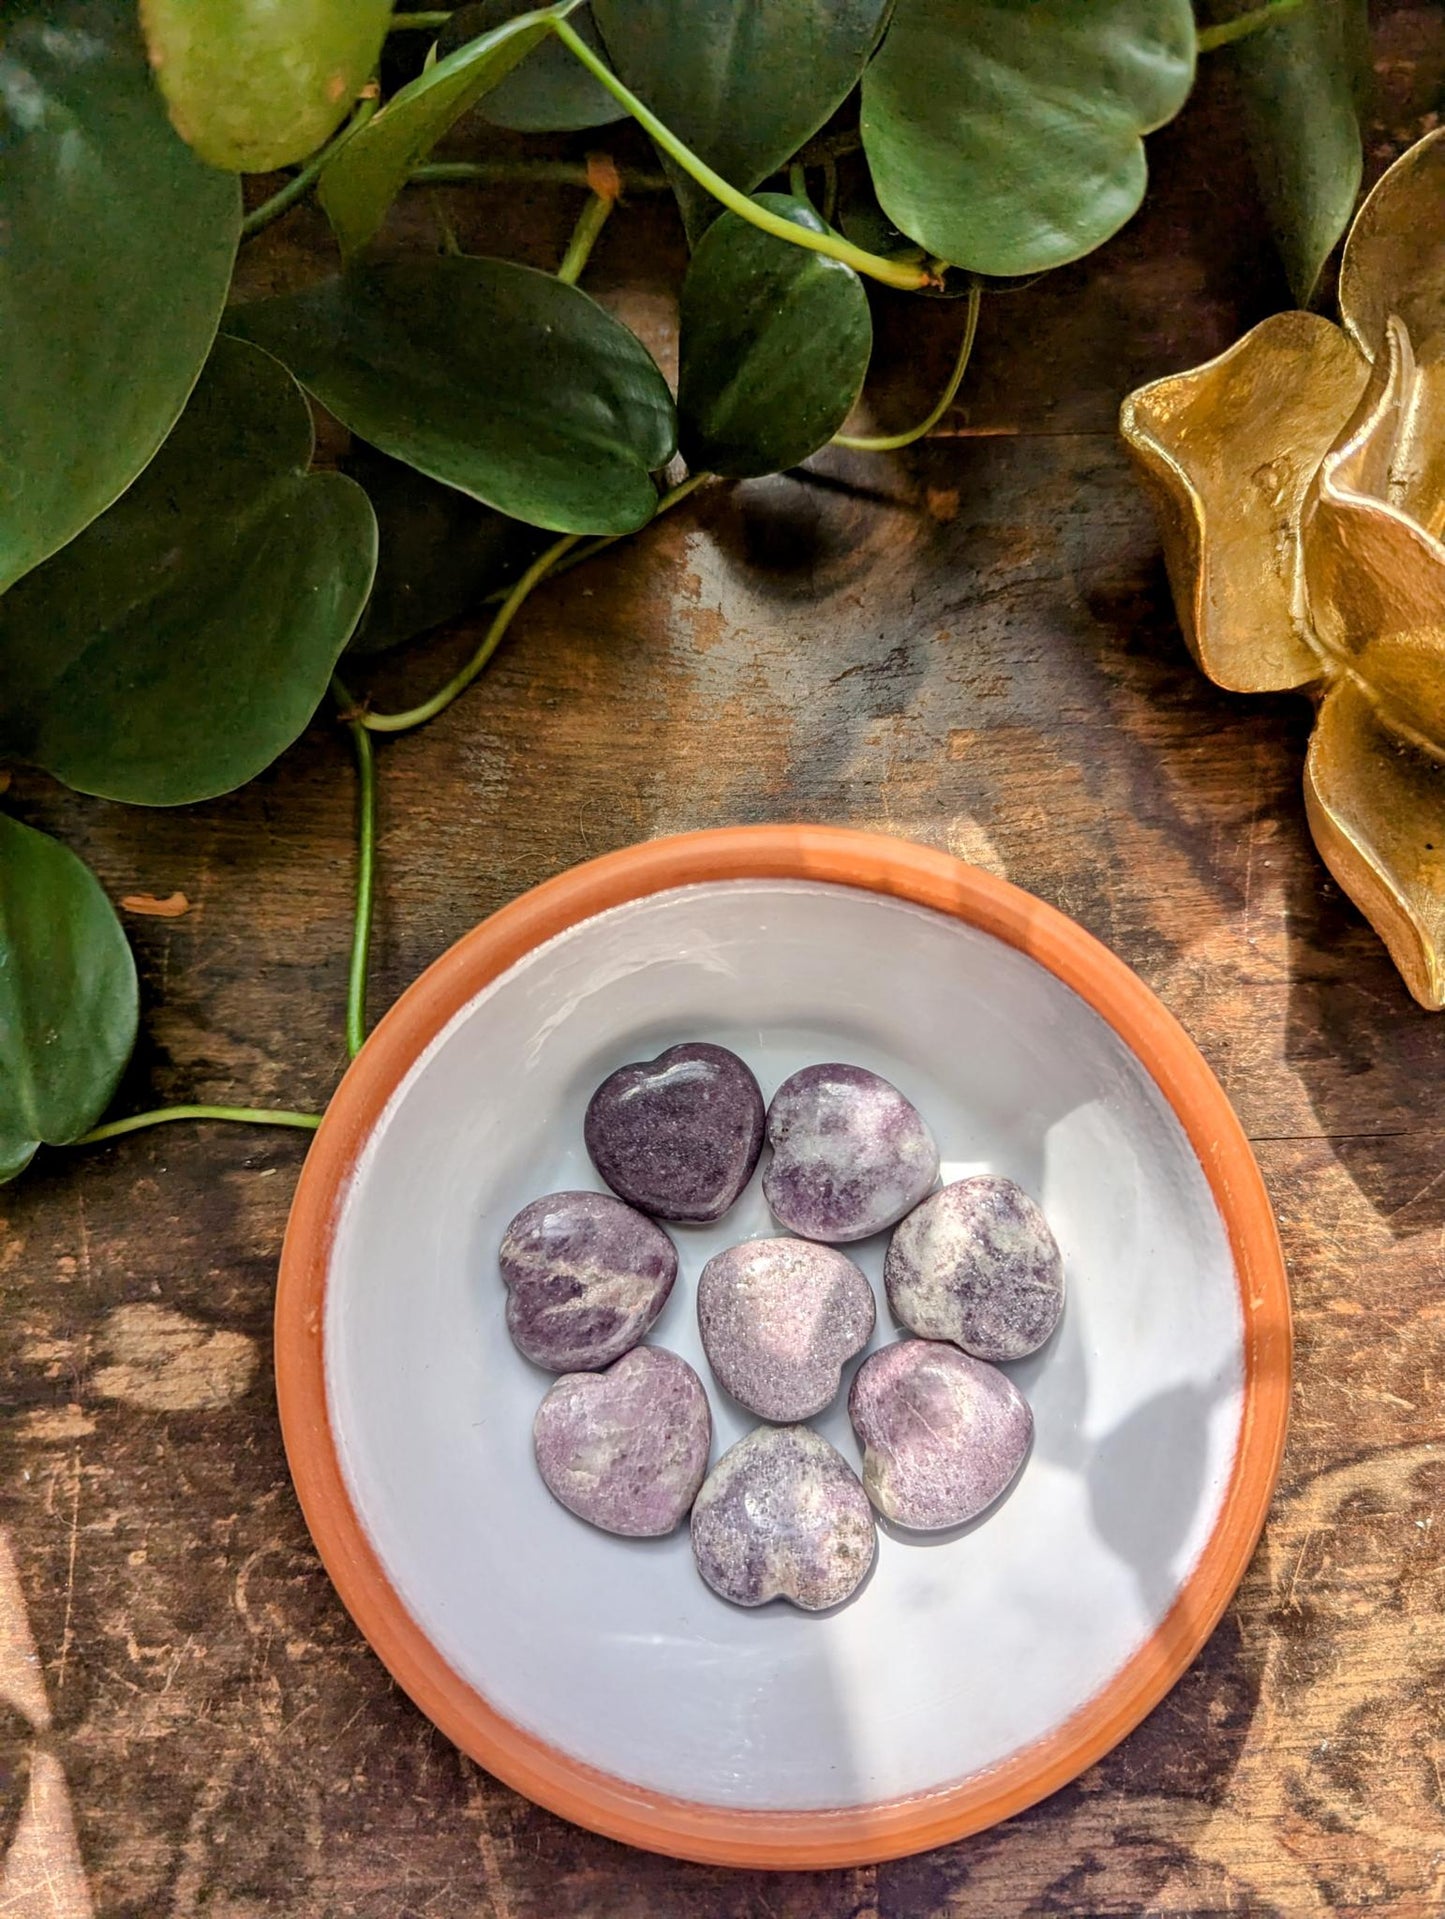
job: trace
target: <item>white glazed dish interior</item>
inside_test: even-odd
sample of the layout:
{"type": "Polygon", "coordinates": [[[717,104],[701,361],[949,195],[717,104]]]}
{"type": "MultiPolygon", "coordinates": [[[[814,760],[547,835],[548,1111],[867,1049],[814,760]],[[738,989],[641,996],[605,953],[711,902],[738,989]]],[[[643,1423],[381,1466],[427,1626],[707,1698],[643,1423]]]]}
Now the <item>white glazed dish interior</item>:
{"type": "MultiPolygon", "coordinates": [[[[507,1718],[573,1758],[643,1788],[729,1809],[806,1810],[864,1805],[939,1790],[986,1770],[1053,1731],[1100,1691],[1158,1626],[1199,1557],[1219,1514],[1240,1434],[1243,1326],[1234,1261],[1209,1184],[1176,1116],[1138,1060],[1094,1009],[1030,957],[951,917],[855,888],[793,881],[737,880],[658,893],[582,922],[526,957],[467,1004],[411,1068],[361,1151],[332,1238],[323,1329],[327,1403],[341,1469],[355,1511],[401,1601],[454,1671],[507,1718]],[[876,1568],[854,1600],[827,1615],[805,1616],[780,1601],[746,1612],[711,1594],[695,1573],[685,1526],[665,1541],[622,1541],[589,1528],[550,1499],[531,1459],[531,1417],[551,1378],[522,1359],[507,1338],[495,1250],[508,1220],[526,1201],[563,1187],[601,1187],[581,1143],[585,1102],[608,1071],[690,1037],[731,1045],[755,1070],[766,1098],[798,1066],[838,1058],[880,1071],[913,1098],[939,1139],[945,1180],[981,1170],[1011,1175],[1041,1202],[1064,1251],[1069,1294],[1061,1327],[1041,1353],[1008,1369],[1033,1406],[1036,1441],[1021,1478],[989,1515],[954,1534],[917,1537],[881,1527],[876,1568]]],[[[687,1357],[707,1385],[715,1425],[713,1458],[757,1423],[716,1386],[698,1340],[693,1298],[700,1266],[721,1247],[775,1232],[756,1174],[742,1200],[715,1226],[670,1228],[681,1255],[678,1285],[649,1339],[687,1357]]],[[[878,1291],[877,1345],[899,1337],[881,1290],[883,1236],[849,1249],[878,1291]]],[[[844,1403],[851,1364],[837,1403],[813,1424],[859,1465],[844,1403]]]]}

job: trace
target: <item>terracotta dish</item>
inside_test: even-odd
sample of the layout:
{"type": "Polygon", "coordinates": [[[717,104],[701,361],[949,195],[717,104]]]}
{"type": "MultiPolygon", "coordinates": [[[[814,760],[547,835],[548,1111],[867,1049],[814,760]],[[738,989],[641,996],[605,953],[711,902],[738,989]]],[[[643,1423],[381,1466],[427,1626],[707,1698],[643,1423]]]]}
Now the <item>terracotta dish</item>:
{"type": "MultiPolygon", "coordinates": [[[[276,1332],[278,1398],[290,1465],[311,1532],[344,1603],[397,1681],[450,1739],[502,1780],[559,1814],[630,1844],[745,1867],[832,1868],[935,1847],[1008,1817],[1072,1780],[1139,1723],[1193,1661],[1241,1579],[1265,1517],[1283,1448],[1290,1377],[1289,1299],[1273,1219],[1250,1148],[1221,1088],[1181,1028],[1137,977],[1076,924],[1012,886],[920,846],[839,829],[759,826],[688,835],[610,854],[536,888],[463,937],[390,1010],[340,1086],[303,1169],[282,1257],[276,1332]],[[768,1096],[806,1063],[844,1059],[883,1075],[916,1104],[939,1143],[944,1181],[986,1171],[1012,1177],[1043,1206],[1065,1259],[1067,1306],[1044,1348],[1007,1369],[1035,1416],[1033,1451],[1003,1499],[967,1527],[921,1536],[881,1527],[876,1564],[851,1601],[811,1616],[777,1602],[750,1611],[721,1601],[696,1576],[687,1533],[630,1541],[588,1527],[550,1498],[531,1460],[532,1416],[550,1382],[509,1341],[495,1249],[508,1220],[537,1194],[596,1185],[581,1127],[590,1093],[615,1068],[696,1038],[734,1049],[768,1096]]],[[[774,1232],[756,1176],[724,1219],[670,1229],[682,1262],[672,1295],[648,1337],[695,1366],[714,1405],[714,1460],[756,1423],[717,1387],[699,1345],[694,1298],[702,1264],[724,1246],[774,1232]]],[[[881,1289],[885,1235],[848,1246],[878,1297],[872,1351],[900,1336],[881,1289]]],[[[860,1354],[816,1429],[858,1466],[845,1400],[860,1354]]]]}

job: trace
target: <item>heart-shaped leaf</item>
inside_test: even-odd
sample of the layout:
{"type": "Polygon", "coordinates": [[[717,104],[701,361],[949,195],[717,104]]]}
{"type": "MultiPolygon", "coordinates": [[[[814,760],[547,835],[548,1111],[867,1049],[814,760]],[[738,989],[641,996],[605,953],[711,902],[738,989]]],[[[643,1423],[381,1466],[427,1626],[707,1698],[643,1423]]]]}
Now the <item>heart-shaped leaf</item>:
{"type": "Polygon", "coordinates": [[[322,173],[318,193],[344,253],[349,256],[365,246],[377,232],[394,197],[409,175],[451,125],[511,71],[548,34],[550,19],[570,14],[580,0],[559,0],[557,5],[517,15],[430,65],[398,94],[353,138],[340,149],[322,173]]]}
{"type": "Polygon", "coordinates": [[[650,474],[673,456],[676,427],[673,401],[660,371],[636,337],[579,289],[511,261],[457,256],[364,262],[304,292],[234,309],[227,326],[273,351],[314,395],[351,430],[383,451],[517,519],[558,531],[595,534],[632,532],[652,515],[657,500],[650,474]]]}
{"type": "Polygon", "coordinates": [[[1102,243],[1134,213],[1143,197],[1147,169],[1141,135],[1171,119],[1191,90],[1196,32],[1188,0],[955,0],[899,0],[886,37],[864,75],[861,130],[879,201],[893,223],[937,257],[977,272],[1008,276],[1031,273],[1076,259],[1102,243]]]}
{"type": "Polygon", "coordinates": [[[783,164],[829,117],[855,85],[875,45],[889,0],[692,0],[593,0],[593,13],[617,75],[686,145],[739,189],[749,190],[783,164]]]}
{"type": "MultiPolygon", "coordinates": [[[[842,262],[790,245],[728,212],[713,223],[696,248],[681,295],[679,409],[682,448],[691,469],[738,477],[777,471],[797,464],[832,439],[858,397],[868,364],[873,336],[867,295],[856,273],[842,262]]],[[[810,205],[786,195],[755,195],[757,203],[819,233],[827,230],[810,205]]]]}
{"type": "Polygon", "coordinates": [[[375,564],[376,524],[363,491],[340,474],[307,474],[313,444],[309,408],[286,369],[251,344],[219,339],[189,405],[165,446],[133,487],[71,546],[0,599],[0,672],[10,696],[0,717],[0,747],[32,760],[80,791],[142,804],[175,805],[230,791],[259,772],[301,733],[325,693],[330,674],[364,606],[375,564]]]}
{"type": "MultiPolygon", "coordinates": [[[[548,36],[484,98],[480,113],[491,124],[518,131],[558,131],[594,128],[624,118],[626,111],[560,42],[548,36]]],[[[435,42],[437,57],[441,59],[526,10],[525,0],[478,0],[455,11],[435,42]]],[[[583,5],[570,18],[571,27],[602,56],[603,50],[589,7],[583,5]]]]}
{"type": "Polygon", "coordinates": [[[152,63],[175,129],[210,165],[234,171],[269,171],[310,155],[335,130],[374,71],[391,12],[390,0],[267,0],[140,0],[140,12],[152,63]]]}
{"type": "Polygon", "coordinates": [[[1266,212],[1295,297],[1304,306],[1312,299],[1323,266],[1349,221],[1361,180],[1362,154],[1357,99],[1370,72],[1366,0],[1312,0],[1239,40],[1228,51],[1244,106],[1245,126],[1266,212]]]}
{"type": "Polygon", "coordinates": [[[139,1019],[135,964],[117,916],[95,878],[79,859],[51,837],[0,814],[0,1183],[14,1177],[27,1165],[41,1143],[64,1144],[87,1132],[108,1105],[134,1046],[139,1019]]]}
{"type": "Polygon", "coordinates": [[[153,455],[185,404],[215,333],[236,253],[241,208],[239,183],[204,166],[174,133],[150,79],[132,8],[119,0],[8,0],[0,28],[0,329],[5,361],[0,386],[0,591],[60,547],[114,500],[153,455]]]}
{"type": "Polygon", "coordinates": [[[374,655],[432,629],[467,609],[489,590],[520,571],[539,553],[544,537],[537,530],[497,512],[358,441],[342,463],[344,470],[365,489],[377,518],[379,535],[377,570],[366,611],[348,647],[349,654],[374,655]]]}

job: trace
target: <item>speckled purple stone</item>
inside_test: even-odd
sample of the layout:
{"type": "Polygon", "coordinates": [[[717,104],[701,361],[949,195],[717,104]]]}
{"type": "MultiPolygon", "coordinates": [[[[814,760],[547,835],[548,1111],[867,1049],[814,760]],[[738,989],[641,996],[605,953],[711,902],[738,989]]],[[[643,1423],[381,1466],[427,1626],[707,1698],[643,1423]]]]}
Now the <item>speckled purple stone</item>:
{"type": "Polygon", "coordinates": [[[831,1062],[809,1067],[789,1077],[775,1094],[767,1115],[767,1135],[775,1151],[763,1179],[764,1193],[775,1216],[786,1227],[808,1239],[838,1243],[861,1240],[892,1225],[917,1205],[932,1188],[940,1171],[937,1146],[918,1112],[897,1088],[869,1070],[831,1062]]]}
{"type": "Polygon", "coordinates": [[[606,1367],[641,1340],[658,1317],[677,1276],[677,1253],[667,1235],[648,1218],[609,1195],[571,1190],[546,1196],[524,1207],[509,1224],[499,1251],[500,1272],[508,1290],[506,1320],[513,1342],[529,1360],[556,1373],[606,1367]]]}
{"type": "Polygon", "coordinates": [[[961,1524],[988,1508],[1012,1482],[1027,1455],[1033,1424],[1030,1408],[1011,1380],[996,1368],[938,1342],[907,1339],[876,1352],[859,1368],[849,1394],[849,1414],[864,1451],[863,1482],[870,1500],[885,1517],[909,1529],[936,1530],[961,1524]]]}
{"type": "Polygon", "coordinates": [[[652,1061],[627,1065],[610,1075],[595,1092],[587,1108],[583,1129],[587,1148],[600,1175],[621,1198],[658,1218],[694,1222],[715,1221],[732,1205],[750,1179],[761,1149],[765,1112],[761,1091],[746,1064],[729,1050],[703,1041],[672,1046],[652,1061]]]}
{"type": "Polygon", "coordinates": [[[896,1228],[885,1260],[885,1282],[892,1311],[901,1323],[924,1338],[951,1341],[974,1357],[994,1361],[1013,1361],[1037,1350],[1056,1328],[1064,1303],[1064,1272],[1058,1245],[1039,1207],[1014,1181],[999,1176],[980,1176],[950,1184],[925,1201],[896,1228]]]}
{"type": "Polygon", "coordinates": [[[870,1283],[851,1260],[831,1247],[797,1239],[769,1239],[744,1243],[714,1256],[704,1267],[698,1283],[697,1308],[703,1346],[718,1381],[744,1407],[765,1419],[788,1423],[805,1420],[823,1411],[839,1393],[842,1364],[866,1346],[875,1324],[875,1301],[870,1283]]]}
{"type": "Polygon", "coordinates": [[[631,1537],[653,1537],[671,1533],[688,1513],[706,1472],[711,1436],[711,1416],[702,1382],[684,1359],[664,1349],[639,1346],[602,1372],[571,1373],[556,1381],[539,1406],[532,1429],[538,1470],[551,1493],[572,1513],[607,1532],[631,1537]]]}
{"type": "Polygon", "coordinates": [[[723,1455],[705,1481],[694,1505],[691,1533],[694,1556],[702,1578],[723,1597],[749,1608],[781,1596],[806,1611],[821,1611],[848,1599],[866,1576],[876,1552],[876,1534],[871,1510],[861,1483],[841,1455],[825,1439],[804,1426],[757,1428],[723,1455]]]}

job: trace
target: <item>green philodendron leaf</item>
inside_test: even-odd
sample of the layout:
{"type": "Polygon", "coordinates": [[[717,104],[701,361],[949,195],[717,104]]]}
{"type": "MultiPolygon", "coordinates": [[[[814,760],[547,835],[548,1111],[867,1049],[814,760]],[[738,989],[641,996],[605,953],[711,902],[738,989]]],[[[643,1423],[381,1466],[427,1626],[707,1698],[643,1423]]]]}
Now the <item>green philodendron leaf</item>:
{"type": "Polygon", "coordinates": [[[465,611],[487,592],[523,569],[538,553],[546,536],[358,441],[342,462],[343,470],[365,489],[377,518],[379,534],[378,567],[366,611],[347,649],[350,654],[373,655],[420,635],[465,611]]]}
{"type": "Polygon", "coordinates": [[[863,77],[861,131],[879,202],[891,220],[932,255],[983,274],[1022,275],[1075,260],[1102,243],[1134,213],[1143,198],[1147,169],[1141,136],[1174,116],[1189,93],[1194,74],[1195,28],[1189,0],[899,0],[883,44],[863,77]]]}
{"type": "Polygon", "coordinates": [[[676,418],[671,395],[654,361],[634,335],[584,293],[546,274],[505,260],[453,257],[365,261],[305,291],[232,310],[227,326],[268,348],[350,430],[387,453],[517,519],[556,531],[594,534],[631,532],[651,518],[657,501],[651,473],[666,464],[675,449],[676,418]]]}
{"type": "Polygon", "coordinates": [[[374,71],[392,11],[388,0],[203,0],[140,0],[140,13],[152,64],[176,131],[210,165],[233,171],[270,171],[308,156],[333,133],[374,71]]]}
{"type": "Polygon", "coordinates": [[[581,0],[560,0],[553,6],[517,15],[434,63],[392,98],[374,118],[336,154],[321,175],[318,193],[345,255],[357,253],[377,232],[394,197],[409,175],[451,125],[511,71],[548,33],[551,18],[567,16],[581,0]]]}
{"type": "Polygon", "coordinates": [[[329,676],[365,604],[375,566],[376,524],[364,492],[338,473],[308,474],[313,429],[304,397],[282,365],[252,345],[222,337],[170,439],[134,486],[75,542],[0,599],[0,675],[8,694],[0,719],[0,749],[29,759],[77,790],[143,805],[177,805],[227,792],[260,772],[303,730],[326,692],[329,676]]]}
{"type": "MultiPolygon", "coordinates": [[[[708,229],[693,255],[681,293],[679,411],[682,448],[690,468],[739,478],[795,466],[831,439],[859,396],[871,352],[872,330],[867,295],[855,271],[842,263],[765,234],[733,213],[725,213],[708,229]]],[[[810,205],[784,194],[755,195],[757,203],[819,233],[827,230],[810,205]]]]}
{"type": "MultiPolygon", "coordinates": [[[[520,131],[561,131],[593,128],[624,118],[626,112],[560,42],[548,36],[486,96],[480,110],[484,119],[500,127],[520,131]]],[[[455,11],[436,42],[437,58],[443,58],[526,10],[526,0],[478,0],[455,11]]],[[[570,24],[600,55],[603,51],[589,8],[583,5],[571,16],[570,24]]]]}
{"type": "Polygon", "coordinates": [[[58,549],[111,503],[150,459],[180,413],[214,337],[235,257],[242,209],[239,182],[205,167],[173,132],[149,75],[133,9],[125,0],[7,0],[0,23],[0,331],[4,360],[0,386],[0,591],[58,549]]]}
{"type": "Polygon", "coordinates": [[[890,0],[686,0],[593,0],[593,12],[616,73],[678,137],[734,185],[748,192],[781,165],[829,118],[855,85],[877,40],[890,0]]]}
{"type": "Polygon", "coordinates": [[[95,878],[79,859],[51,837],[0,814],[0,1183],[21,1172],[42,1143],[64,1144],[87,1132],[107,1107],[134,1046],[139,1019],[135,964],[117,916],[95,878]]]}
{"type": "Polygon", "coordinates": [[[1349,223],[1362,176],[1362,149],[1357,100],[1370,67],[1366,0],[1312,0],[1233,44],[1226,52],[1241,91],[1247,136],[1266,211],[1294,296],[1304,306],[1313,298],[1324,263],[1349,223]]]}

